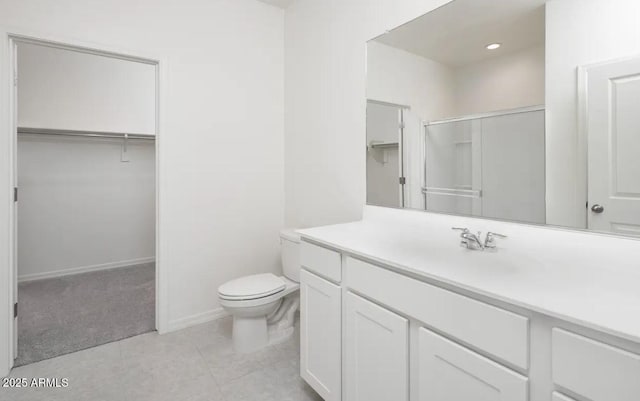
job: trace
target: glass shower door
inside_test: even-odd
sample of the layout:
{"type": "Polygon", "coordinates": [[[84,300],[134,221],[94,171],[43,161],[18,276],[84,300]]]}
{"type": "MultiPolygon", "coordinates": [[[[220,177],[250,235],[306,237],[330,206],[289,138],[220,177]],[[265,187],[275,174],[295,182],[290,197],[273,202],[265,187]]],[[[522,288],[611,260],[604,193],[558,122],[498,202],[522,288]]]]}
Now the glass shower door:
{"type": "Polygon", "coordinates": [[[476,120],[464,120],[427,125],[425,129],[425,185],[423,189],[425,200],[426,210],[437,212],[478,216],[482,215],[482,200],[481,196],[482,178],[481,129],[480,122],[476,120]]]}

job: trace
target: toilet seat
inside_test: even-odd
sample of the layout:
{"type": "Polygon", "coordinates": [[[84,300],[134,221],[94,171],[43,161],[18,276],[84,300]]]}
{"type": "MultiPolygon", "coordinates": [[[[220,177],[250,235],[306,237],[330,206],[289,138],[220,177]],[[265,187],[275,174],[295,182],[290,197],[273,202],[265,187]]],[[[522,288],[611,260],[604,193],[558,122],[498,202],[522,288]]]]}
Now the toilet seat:
{"type": "Polygon", "coordinates": [[[231,301],[245,301],[258,299],[268,297],[283,291],[286,287],[286,283],[282,278],[278,277],[271,273],[266,273],[242,277],[228,282],[219,287],[218,292],[220,299],[231,301]]]}
{"type": "Polygon", "coordinates": [[[222,297],[219,293],[219,301],[221,306],[234,309],[237,308],[250,308],[257,307],[269,304],[269,303],[278,301],[282,299],[286,296],[294,292],[299,290],[300,286],[299,283],[294,282],[285,277],[277,277],[285,283],[285,288],[270,295],[251,299],[228,298],[222,297]]]}

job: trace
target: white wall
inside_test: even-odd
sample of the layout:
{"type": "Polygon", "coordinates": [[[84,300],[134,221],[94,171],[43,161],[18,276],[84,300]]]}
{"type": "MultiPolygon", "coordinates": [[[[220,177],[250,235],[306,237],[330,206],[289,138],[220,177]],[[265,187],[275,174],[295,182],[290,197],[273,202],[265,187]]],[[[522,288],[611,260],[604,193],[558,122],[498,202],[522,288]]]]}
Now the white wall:
{"type": "Polygon", "coordinates": [[[437,120],[447,118],[544,104],[545,80],[545,52],[544,45],[537,46],[479,62],[456,68],[441,64],[420,56],[376,42],[368,42],[367,47],[367,98],[407,105],[425,120],[437,120]]]}
{"type": "Polygon", "coordinates": [[[130,162],[121,162],[122,140],[55,138],[28,135],[20,137],[18,145],[18,182],[20,189],[18,224],[18,279],[33,279],[77,272],[95,268],[116,267],[152,261],[155,256],[155,147],[150,141],[130,141],[127,151],[130,162]]]}
{"type": "MultiPolygon", "coordinates": [[[[245,274],[280,270],[278,230],[283,226],[284,173],[283,168],[283,17],[283,10],[252,0],[152,0],[94,2],[27,0],[22,1],[0,0],[0,25],[60,39],[75,40],[146,56],[156,55],[166,62],[166,74],[163,111],[164,131],[159,134],[160,260],[167,272],[169,330],[214,316],[220,310],[215,289],[225,281],[245,274]]],[[[0,223],[0,241],[7,247],[7,216],[3,212],[0,223]]],[[[0,186],[9,188],[8,163],[3,156],[0,186]]],[[[0,149],[10,149],[9,138],[1,137],[0,149]]],[[[5,192],[0,208],[8,210],[9,194],[5,192]]],[[[5,74],[7,50],[3,48],[1,64],[5,74]]],[[[0,271],[6,272],[8,259],[3,257],[0,271]]]]}
{"type": "Polygon", "coordinates": [[[466,115],[545,104],[545,49],[542,45],[468,65],[455,69],[455,93],[456,115],[466,115]]]}
{"type": "Polygon", "coordinates": [[[455,80],[454,71],[446,66],[426,58],[376,42],[372,41],[367,44],[367,98],[404,105],[410,106],[412,111],[424,120],[440,119],[455,114],[455,93],[454,88],[455,80]]]}
{"type": "Polygon", "coordinates": [[[546,102],[547,107],[546,138],[547,155],[546,162],[547,177],[554,177],[547,181],[547,223],[556,225],[586,227],[586,148],[578,151],[577,86],[577,70],[579,66],[640,54],[640,25],[637,20],[640,13],[640,2],[624,0],[549,0],[546,7],[546,36],[547,40],[546,59],[546,102]]]}
{"type": "Polygon", "coordinates": [[[285,22],[285,161],[286,225],[304,227],[360,219],[366,196],[365,128],[366,86],[366,41],[394,27],[448,2],[444,0],[379,0],[374,2],[355,0],[298,0],[287,8],[285,22]]]}
{"type": "Polygon", "coordinates": [[[19,76],[18,97],[18,124],[24,127],[51,128],[155,134],[155,109],[156,75],[155,66],[148,64],[43,46],[24,43],[18,46],[18,72],[19,76]]]}
{"type": "MultiPolygon", "coordinates": [[[[117,267],[152,261],[155,257],[155,148],[151,141],[131,141],[127,147],[128,162],[121,162],[122,140],[66,138],[20,134],[18,144],[18,184],[20,191],[18,222],[18,279],[35,279],[101,268],[117,267]]],[[[18,124],[22,127],[57,128],[155,134],[156,72],[153,65],[48,47],[22,43],[18,47],[18,124]]]]}

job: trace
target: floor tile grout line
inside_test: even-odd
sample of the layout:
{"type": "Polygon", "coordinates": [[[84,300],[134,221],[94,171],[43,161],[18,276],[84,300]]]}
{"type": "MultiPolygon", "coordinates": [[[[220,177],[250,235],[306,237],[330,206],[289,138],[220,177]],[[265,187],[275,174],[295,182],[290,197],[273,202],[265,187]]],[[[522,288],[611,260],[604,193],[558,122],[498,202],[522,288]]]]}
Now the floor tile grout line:
{"type": "Polygon", "coordinates": [[[202,359],[207,369],[209,375],[212,379],[216,385],[221,395],[222,391],[221,386],[217,379],[211,370],[211,368],[206,358],[203,354],[201,349],[197,346],[195,348],[202,359]]]}

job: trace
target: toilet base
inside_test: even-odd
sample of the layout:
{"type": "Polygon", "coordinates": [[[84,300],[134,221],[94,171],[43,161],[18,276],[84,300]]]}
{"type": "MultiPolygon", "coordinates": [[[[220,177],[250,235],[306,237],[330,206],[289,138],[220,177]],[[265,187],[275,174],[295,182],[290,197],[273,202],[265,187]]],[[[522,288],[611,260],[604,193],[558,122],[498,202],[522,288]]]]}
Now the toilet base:
{"type": "Polygon", "coordinates": [[[277,344],[287,340],[294,334],[295,314],[299,307],[299,293],[295,293],[285,298],[276,315],[278,320],[272,324],[268,324],[269,338],[269,345],[277,344]]]}
{"type": "Polygon", "coordinates": [[[268,316],[264,315],[256,317],[237,315],[233,315],[233,330],[232,335],[234,351],[238,353],[251,353],[267,346],[277,344],[285,341],[293,335],[294,329],[295,313],[299,307],[299,293],[288,295],[275,311],[268,316]]]}
{"type": "Polygon", "coordinates": [[[242,353],[249,353],[260,349],[268,345],[269,339],[266,316],[252,318],[246,317],[240,317],[234,316],[233,321],[233,331],[232,335],[233,339],[233,345],[235,352],[242,353]]]}

